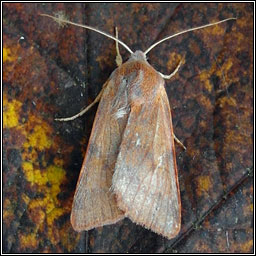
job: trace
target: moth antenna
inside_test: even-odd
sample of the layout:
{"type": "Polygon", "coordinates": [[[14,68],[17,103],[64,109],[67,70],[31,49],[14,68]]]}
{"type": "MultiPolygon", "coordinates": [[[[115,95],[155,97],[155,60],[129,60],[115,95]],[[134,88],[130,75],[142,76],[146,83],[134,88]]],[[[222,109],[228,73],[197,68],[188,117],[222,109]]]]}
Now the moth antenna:
{"type": "Polygon", "coordinates": [[[238,18],[229,18],[216,22],[208,24],[193,28],[185,30],[186,31],[182,31],[175,34],[162,39],[162,40],[159,41],[150,46],[144,53],[145,55],[155,47],[159,44],[167,40],[179,35],[192,31],[204,28],[211,26],[212,26],[225,22],[229,20],[234,20],[238,18]]]}
{"type": "Polygon", "coordinates": [[[109,34],[105,32],[99,30],[90,26],[78,24],[79,23],[70,22],[72,21],[67,20],[57,17],[52,16],[47,14],[40,14],[38,15],[43,16],[51,18],[57,22],[60,23],[65,23],[80,27],[88,29],[99,33],[111,39],[112,39],[122,45],[127,50],[132,54],[133,54],[133,52],[125,43],[109,34]]]}

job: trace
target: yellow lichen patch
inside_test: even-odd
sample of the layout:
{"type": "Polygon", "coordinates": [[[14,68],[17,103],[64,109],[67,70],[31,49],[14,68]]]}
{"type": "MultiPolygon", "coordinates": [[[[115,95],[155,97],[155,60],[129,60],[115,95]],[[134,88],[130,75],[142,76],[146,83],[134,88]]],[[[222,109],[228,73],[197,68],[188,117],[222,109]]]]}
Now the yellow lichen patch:
{"type": "Polygon", "coordinates": [[[54,221],[56,220],[65,213],[65,210],[62,208],[56,208],[47,215],[48,232],[48,236],[51,241],[53,244],[57,244],[60,240],[60,237],[59,230],[55,228],[54,221]]]}
{"type": "Polygon", "coordinates": [[[34,179],[34,175],[33,164],[29,162],[23,162],[22,165],[23,171],[26,177],[26,178],[28,181],[33,183],[34,179]]]}
{"type": "Polygon", "coordinates": [[[47,216],[47,222],[48,226],[52,226],[53,225],[55,220],[62,215],[63,215],[64,212],[62,208],[56,208],[52,210],[47,216]]]}
{"type": "Polygon", "coordinates": [[[56,184],[56,183],[58,184],[62,182],[65,177],[65,171],[61,168],[57,166],[51,165],[47,168],[47,175],[48,179],[51,184],[56,184]]]}
{"type": "Polygon", "coordinates": [[[15,127],[19,125],[19,114],[22,104],[20,101],[14,99],[11,101],[9,103],[7,97],[4,93],[3,98],[3,127],[6,128],[11,128],[15,127]]]}
{"type": "Polygon", "coordinates": [[[24,250],[29,249],[37,248],[38,246],[39,241],[36,236],[36,233],[32,233],[28,234],[19,234],[20,247],[24,250]]]}
{"type": "Polygon", "coordinates": [[[46,172],[42,171],[44,170],[35,169],[34,172],[34,183],[40,186],[42,186],[46,185],[47,181],[48,181],[46,172]]]}
{"type": "Polygon", "coordinates": [[[45,170],[43,170],[33,169],[32,163],[24,162],[22,166],[23,166],[23,170],[28,181],[31,182],[31,185],[37,185],[38,189],[38,192],[42,192],[45,196],[43,198],[35,199],[31,200],[30,204],[30,208],[38,207],[39,206],[46,209],[46,213],[52,211],[56,204],[58,200],[57,199],[57,195],[61,192],[60,185],[66,178],[64,169],[60,168],[61,167],[51,165],[45,170]],[[49,186],[45,185],[49,184],[49,186]]]}
{"type": "MultiPolygon", "coordinates": [[[[35,224],[35,228],[33,232],[43,232],[46,223],[53,223],[56,218],[70,210],[65,208],[60,208],[60,203],[57,197],[61,190],[61,185],[66,180],[65,171],[61,166],[63,165],[63,160],[57,158],[53,160],[54,164],[48,165],[43,153],[39,158],[39,153],[49,150],[55,146],[51,138],[52,131],[50,126],[35,116],[31,115],[26,123],[20,128],[26,140],[23,145],[23,152],[22,156],[23,160],[22,168],[27,181],[35,188],[40,196],[30,200],[28,203],[28,211],[31,221],[35,224]]],[[[54,232],[53,227],[47,226],[48,238],[53,244],[57,243],[56,235],[54,232]]],[[[24,240],[27,237],[23,237],[24,240]]]]}
{"type": "MultiPolygon", "coordinates": [[[[37,185],[42,186],[46,185],[46,184],[48,180],[47,178],[47,174],[45,172],[38,169],[34,169],[36,170],[32,170],[32,173],[31,171],[30,176],[26,176],[26,177],[29,182],[31,182],[32,185],[37,184],[37,185]]],[[[26,171],[25,174],[26,175],[26,171]]]]}
{"type": "Polygon", "coordinates": [[[37,198],[30,201],[28,209],[31,211],[33,211],[35,208],[37,212],[39,208],[40,208],[44,210],[46,214],[49,212],[51,212],[56,206],[54,202],[54,200],[50,192],[51,191],[44,188],[44,191],[45,193],[43,198],[37,198]]]}
{"type": "Polygon", "coordinates": [[[52,165],[47,168],[47,176],[49,184],[51,184],[51,193],[52,197],[56,199],[57,201],[57,196],[61,190],[60,188],[60,184],[66,179],[65,172],[65,170],[57,166],[52,165]]]}
{"type": "Polygon", "coordinates": [[[59,236],[56,237],[56,232],[52,226],[53,222],[60,216],[66,213],[67,209],[59,207],[59,203],[57,197],[61,190],[60,186],[66,178],[64,169],[54,165],[50,165],[46,170],[42,170],[34,169],[32,164],[27,162],[23,162],[23,169],[28,181],[33,185],[37,185],[37,191],[43,194],[43,197],[32,199],[29,203],[28,210],[31,219],[36,226],[36,232],[46,220],[48,227],[48,237],[54,245],[59,242],[59,236]]]}
{"type": "Polygon", "coordinates": [[[199,176],[197,182],[198,180],[198,191],[197,189],[198,196],[202,196],[205,192],[209,191],[210,187],[211,189],[212,184],[209,176],[199,176]]]}
{"type": "Polygon", "coordinates": [[[27,181],[31,182],[32,185],[38,185],[42,186],[46,184],[48,182],[47,173],[44,171],[38,169],[34,169],[33,164],[29,162],[24,161],[22,164],[22,167],[27,180],[27,181]]]}
{"type": "Polygon", "coordinates": [[[32,147],[37,149],[42,150],[50,148],[50,147],[52,143],[51,139],[47,136],[47,132],[49,131],[47,128],[46,124],[42,123],[39,125],[35,125],[35,126],[32,133],[28,134],[26,143],[24,143],[24,147],[29,148],[27,147],[32,147]]]}
{"type": "Polygon", "coordinates": [[[11,62],[12,61],[16,59],[16,57],[12,55],[11,50],[10,48],[4,47],[3,50],[3,63],[7,61],[11,62]]]}
{"type": "Polygon", "coordinates": [[[32,184],[42,185],[46,185],[47,180],[46,175],[48,175],[37,168],[40,166],[46,167],[47,164],[43,156],[39,165],[39,153],[48,149],[52,146],[52,141],[50,136],[51,132],[51,128],[48,124],[36,119],[33,116],[29,118],[28,122],[24,125],[20,129],[26,139],[23,145],[24,151],[23,149],[22,158],[25,164],[23,169],[27,178],[32,184]],[[29,169],[29,163],[34,165],[29,169]]]}
{"type": "MultiPolygon", "coordinates": [[[[47,237],[53,244],[57,244],[60,241],[58,231],[54,225],[54,221],[64,214],[70,211],[70,207],[62,207],[61,203],[58,198],[58,195],[61,191],[61,185],[66,182],[65,170],[62,167],[65,161],[59,157],[52,160],[49,166],[47,151],[57,149],[56,141],[52,140],[52,128],[37,116],[33,115],[29,115],[27,121],[21,125],[16,121],[17,129],[26,139],[22,145],[23,149],[22,158],[22,168],[25,178],[32,188],[32,190],[37,192],[37,196],[34,198],[30,198],[24,194],[22,196],[23,201],[27,204],[27,210],[30,220],[34,223],[34,227],[29,235],[20,233],[21,246],[24,250],[33,248],[38,246],[39,241],[34,239],[39,232],[48,232],[47,237]]],[[[9,209],[5,214],[7,222],[12,222],[11,216],[15,217],[12,208],[11,201],[5,203],[5,209],[9,209]]]]}

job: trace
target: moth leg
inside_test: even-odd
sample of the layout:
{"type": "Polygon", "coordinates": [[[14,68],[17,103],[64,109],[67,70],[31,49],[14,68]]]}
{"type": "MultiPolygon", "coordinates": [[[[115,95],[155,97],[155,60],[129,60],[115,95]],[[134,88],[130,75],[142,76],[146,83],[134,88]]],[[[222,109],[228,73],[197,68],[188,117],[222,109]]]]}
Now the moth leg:
{"type": "Polygon", "coordinates": [[[165,75],[159,72],[158,72],[161,76],[161,77],[165,79],[169,79],[175,75],[178,71],[183,61],[184,60],[180,60],[179,64],[178,65],[174,71],[169,75],[165,75]]]}
{"type": "Polygon", "coordinates": [[[174,135],[174,138],[177,144],[178,143],[185,151],[186,149],[186,148],[182,143],[175,135],[176,134],[172,134],[174,135]]]}
{"type": "MultiPolygon", "coordinates": [[[[122,58],[119,51],[118,41],[116,41],[116,48],[117,54],[116,59],[116,63],[118,67],[121,65],[122,65],[122,58]]],[[[119,28],[115,27],[116,37],[117,40],[118,38],[118,29],[119,28]]]]}
{"type": "Polygon", "coordinates": [[[66,118],[57,118],[54,120],[59,121],[70,121],[76,119],[78,117],[82,116],[84,114],[93,106],[98,102],[99,102],[104,90],[105,86],[104,85],[102,89],[93,102],[80,112],[77,114],[73,116],[66,118]]]}

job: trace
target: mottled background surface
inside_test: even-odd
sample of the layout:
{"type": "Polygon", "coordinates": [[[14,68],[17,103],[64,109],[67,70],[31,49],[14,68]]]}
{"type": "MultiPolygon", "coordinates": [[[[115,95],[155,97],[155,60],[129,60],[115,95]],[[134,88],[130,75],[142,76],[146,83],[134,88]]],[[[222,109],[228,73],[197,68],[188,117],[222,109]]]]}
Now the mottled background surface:
{"type": "MultiPolygon", "coordinates": [[[[207,3],[189,4],[155,3],[151,4],[137,3],[91,3],[87,4],[35,3],[5,3],[3,7],[3,191],[3,252],[10,253],[119,252],[148,253],[161,252],[218,253],[253,252],[253,21],[253,3],[207,3]],[[149,53],[149,62],[158,70],[165,74],[170,73],[175,67],[180,59],[184,57],[184,63],[176,76],[165,84],[172,110],[175,135],[188,147],[186,152],[176,144],[177,158],[182,205],[182,228],[180,234],[172,240],[165,239],[126,219],[116,224],[80,233],[73,231],[69,219],[73,195],[85,152],[97,106],[82,117],[70,122],[63,123],[54,121],[54,117],[66,117],[74,114],[93,101],[104,83],[115,68],[115,42],[98,34],[71,26],[62,27],[48,18],[39,16],[39,13],[55,14],[61,11],[72,21],[93,26],[113,34],[115,25],[119,28],[119,37],[134,50],[138,49],[145,50],[154,42],[166,36],[182,30],[235,16],[237,20],[177,37],[160,45],[149,53]]],[[[122,58],[127,59],[130,55],[121,47],[122,58]]]]}

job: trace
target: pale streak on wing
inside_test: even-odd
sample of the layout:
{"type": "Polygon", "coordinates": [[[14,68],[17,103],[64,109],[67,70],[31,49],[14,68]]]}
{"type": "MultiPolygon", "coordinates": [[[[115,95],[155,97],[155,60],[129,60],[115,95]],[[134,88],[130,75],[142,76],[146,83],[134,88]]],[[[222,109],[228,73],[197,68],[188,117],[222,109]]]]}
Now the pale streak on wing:
{"type": "Polygon", "coordinates": [[[115,196],[110,190],[112,182],[112,176],[121,140],[121,134],[126,124],[126,120],[116,120],[114,116],[111,113],[113,98],[116,93],[117,88],[112,79],[108,80],[98,108],[87,149],[86,155],[83,164],[77,184],[76,191],[74,197],[71,216],[71,221],[73,228],[77,231],[87,230],[107,224],[112,224],[125,217],[123,213],[117,206],[115,196]]]}
{"type": "Polygon", "coordinates": [[[180,229],[181,214],[179,189],[174,148],[174,142],[172,134],[172,126],[170,110],[168,99],[163,84],[158,89],[154,100],[149,104],[146,103],[139,106],[135,105],[131,106],[131,110],[121,143],[113,177],[112,185],[114,193],[117,195],[117,205],[124,211],[126,216],[136,223],[141,225],[153,231],[169,238],[176,236],[180,229]]]}

